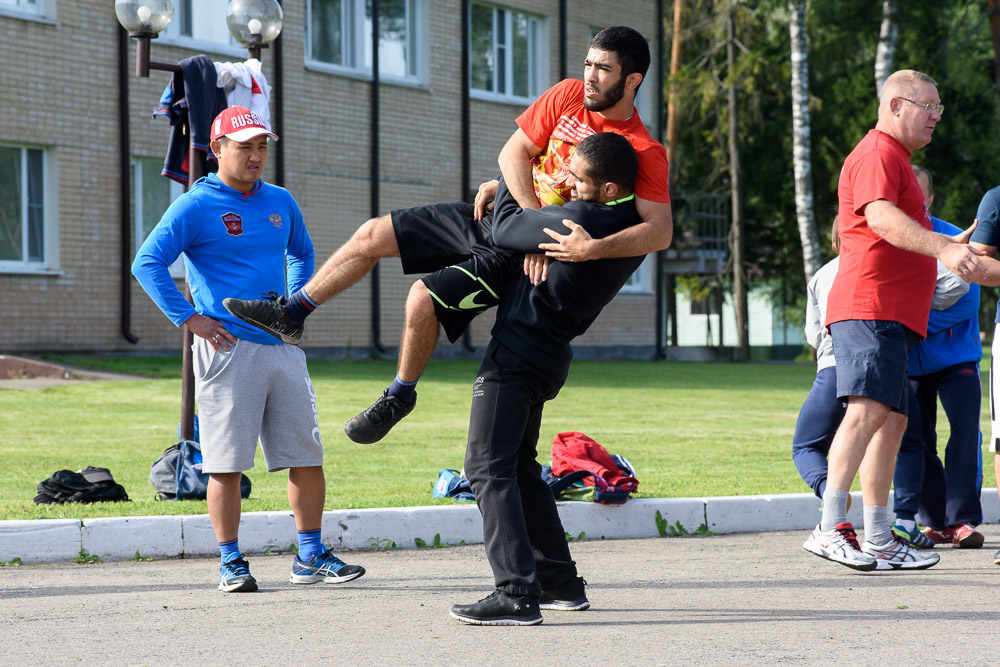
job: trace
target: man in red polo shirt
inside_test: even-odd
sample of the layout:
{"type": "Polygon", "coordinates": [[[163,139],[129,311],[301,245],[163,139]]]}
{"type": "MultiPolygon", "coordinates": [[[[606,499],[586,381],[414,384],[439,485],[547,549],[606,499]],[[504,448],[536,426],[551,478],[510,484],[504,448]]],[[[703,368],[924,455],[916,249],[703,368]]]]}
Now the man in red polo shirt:
{"type": "Polygon", "coordinates": [[[883,85],[876,128],[866,135],[844,162],[838,186],[841,251],[839,269],[829,296],[826,324],[831,332],[837,365],[837,396],[848,404],[847,411],[830,448],[827,485],[823,498],[823,519],[803,546],[807,551],[858,570],[926,569],[939,561],[937,554],[920,552],[893,537],[887,505],[896,456],[906,424],[906,365],[909,346],[925,336],[936,273],[935,257],[967,282],[980,282],[987,272],[978,255],[984,254],[966,245],[972,229],[954,238],[934,233],[919,184],[909,164],[911,152],[928,144],[943,111],[934,79],[925,74],[903,69],[890,76],[883,85]],[[847,498],[852,482],[860,469],[864,504],[865,542],[860,546],[852,524],[847,521],[847,498]]]}

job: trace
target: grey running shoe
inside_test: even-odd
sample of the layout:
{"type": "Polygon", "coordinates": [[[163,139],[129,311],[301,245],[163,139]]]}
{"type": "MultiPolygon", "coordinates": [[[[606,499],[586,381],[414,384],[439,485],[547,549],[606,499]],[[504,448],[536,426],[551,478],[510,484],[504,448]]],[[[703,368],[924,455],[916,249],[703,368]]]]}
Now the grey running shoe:
{"type": "Polygon", "coordinates": [[[585,589],[586,581],[581,577],[575,577],[569,581],[559,586],[543,590],[539,599],[539,608],[549,610],[574,611],[582,611],[590,608],[590,603],[586,596],[585,589]]]}
{"type": "Polygon", "coordinates": [[[516,625],[520,626],[541,624],[543,619],[539,611],[538,598],[531,596],[512,596],[497,588],[493,593],[476,603],[464,605],[453,605],[450,612],[451,616],[464,623],[479,625],[516,625]]]}
{"type": "Polygon", "coordinates": [[[288,344],[298,345],[304,329],[304,322],[296,322],[289,318],[285,304],[285,296],[279,296],[273,300],[262,299],[246,300],[227,298],[223,300],[223,306],[234,316],[266,332],[288,344]]]}
{"type": "Polygon", "coordinates": [[[349,420],[344,427],[344,431],[351,440],[360,444],[372,444],[382,439],[395,425],[412,411],[416,402],[416,393],[411,403],[401,403],[393,396],[388,395],[387,388],[381,397],[365,410],[349,420]]]}
{"type": "Polygon", "coordinates": [[[804,544],[803,548],[812,553],[823,558],[834,561],[856,570],[867,571],[875,570],[878,566],[876,557],[862,551],[859,545],[853,526],[850,522],[842,522],[831,531],[822,531],[818,525],[804,544]]]}
{"type": "Polygon", "coordinates": [[[894,570],[927,569],[937,564],[941,557],[936,553],[924,551],[919,551],[893,535],[893,540],[884,545],[875,545],[866,541],[862,546],[862,551],[876,559],[876,570],[894,570]]]}
{"type": "Polygon", "coordinates": [[[994,564],[996,565],[1000,565],[1000,549],[999,549],[995,552],[994,557],[994,564]]]}

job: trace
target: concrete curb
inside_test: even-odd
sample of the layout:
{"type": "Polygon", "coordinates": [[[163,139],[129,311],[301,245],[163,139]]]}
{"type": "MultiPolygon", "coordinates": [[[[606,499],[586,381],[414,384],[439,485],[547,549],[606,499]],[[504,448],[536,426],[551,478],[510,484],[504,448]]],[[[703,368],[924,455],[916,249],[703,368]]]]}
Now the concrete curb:
{"type": "MultiPolygon", "coordinates": [[[[716,534],[811,529],[819,522],[820,501],[813,494],[695,498],[633,499],[623,505],[605,505],[589,502],[559,502],[559,512],[568,535],[589,540],[659,537],[696,532],[701,526],[716,534]]],[[[72,561],[83,551],[106,561],[128,560],[137,556],[161,558],[210,556],[219,553],[208,515],[0,521],[0,563],[20,558],[23,563],[48,563],[72,561]]],[[[418,539],[427,544],[482,543],[481,515],[473,504],[460,505],[325,511],[322,526],[325,543],[336,551],[395,547],[416,548],[418,539]]],[[[295,523],[290,511],[244,513],[241,520],[240,546],[247,554],[288,551],[295,540],[295,523]]],[[[984,523],[1000,521],[1000,502],[995,488],[982,489],[984,523]]],[[[863,525],[860,493],[854,493],[850,519],[858,526],[863,525]]]]}

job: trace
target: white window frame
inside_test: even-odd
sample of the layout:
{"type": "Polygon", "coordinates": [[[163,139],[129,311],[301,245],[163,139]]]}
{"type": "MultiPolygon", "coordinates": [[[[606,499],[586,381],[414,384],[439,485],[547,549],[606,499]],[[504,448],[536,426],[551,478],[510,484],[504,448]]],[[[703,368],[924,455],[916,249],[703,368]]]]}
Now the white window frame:
{"type": "Polygon", "coordinates": [[[621,293],[636,294],[645,294],[653,292],[653,277],[655,273],[655,253],[649,253],[640,265],[623,286],[620,291],[621,293]]]}
{"type": "Polygon", "coordinates": [[[43,19],[50,18],[54,15],[55,7],[55,0],[0,0],[0,15],[31,19],[43,19]]]}
{"type": "Polygon", "coordinates": [[[185,35],[180,32],[185,19],[186,6],[184,0],[175,0],[173,18],[165,30],[160,33],[159,42],[193,50],[232,56],[242,60],[246,58],[246,50],[233,38],[228,29],[226,19],[227,0],[189,0],[193,9],[197,7],[190,18],[192,35],[185,35]],[[198,27],[210,27],[212,38],[194,37],[198,32],[198,27]]]}
{"type": "MultiPolygon", "coordinates": [[[[313,70],[370,81],[372,77],[372,68],[365,63],[371,59],[371,24],[365,10],[366,0],[343,0],[342,25],[351,26],[342,39],[342,64],[336,64],[314,58],[312,44],[316,34],[312,28],[313,0],[307,0],[305,27],[307,36],[304,42],[306,67],[313,70]]],[[[408,72],[404,76],[388,73],[381,67],[383,60],[382,44],[380,40],[380,82],[417,86],[424,85],[427,56],[427,13],[425,9],[426,0],[405,0],[407,39],[408,72]]]]}
{"type": "MultiPolygon", "coordinates": [[[[133,204],[132,208],[133,230],[133,259],[147,235],[143,227],[142,213],[143,209],[143,174],[142,170],[143,162],[162,162],[157,158],[133,157],[131,166],[133,175],[132,186],[133,204]]],[[[168,185],[169,189],[169,202],[171,203],[185,192],[185,186],[171,179],[161,176],[168,185]]],[[[179,279],[186,277],[185,265],[183,255],[169,266],[169,271],[172,278],[179,279]]]]}
{"type": "Polygon", "coordinates": [[[58,255],[59,251],[57,185],[54,151],[43,146],[2,143],[2,147],[21,149],[22,190],[21,195],[22,235],[22,258],[28,255],[28,236],[26,232],[28,201],[28,150],[39,150],[42,154],[42,176],[43,180],[42,199],[43,204],[42,239],[42,260],[0,260],[0,274],[21,274],[50,273],[58,269],[58,255]]]}
{"type": "Polygon", "coordinates": [[[545,17],[516,9],[475,0],[469,3],[470,45],[470,57],[472,44],[471,24],[472,20],[471,13],[474,5],[491,9],[493,20],[493,60],[495,64],[502,56],[505,65],[504,92],[497,92],[496,69],[495,65],[491,91],[473,87],[473,76],[471,62],[469,69],[470,98],[482,100],[516,104],[531,104],[548,86],[549,51],[547,21],[545,17]],[[513,14],[523,14],[530,20],[529,33],[535,33],[528,40],[528,93],[525,97],[512,93],[514,86],[513,49],[509,47],[513,32],[513,14]],[[504,33],[508,41],[504,44],[498,44],[496,40],[498,20],[504,20],[504,33]]]}

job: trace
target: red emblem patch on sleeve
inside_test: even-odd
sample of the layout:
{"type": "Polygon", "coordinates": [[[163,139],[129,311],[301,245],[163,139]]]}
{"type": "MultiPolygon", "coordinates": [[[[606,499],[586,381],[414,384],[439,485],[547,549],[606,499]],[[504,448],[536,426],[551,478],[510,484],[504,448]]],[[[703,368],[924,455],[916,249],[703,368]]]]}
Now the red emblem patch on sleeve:
{"type": "Polygon", "coordinates": [[[234,236],[238,236],[244,233],[241,216],[232,212],[228,212],[220,216],[227,229],[227,234],[234,236]]]}

